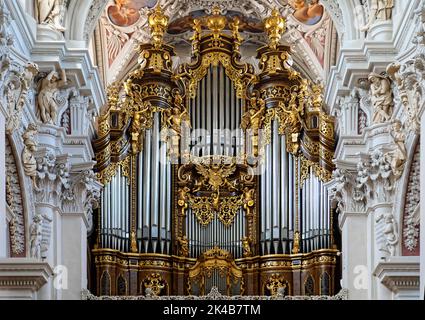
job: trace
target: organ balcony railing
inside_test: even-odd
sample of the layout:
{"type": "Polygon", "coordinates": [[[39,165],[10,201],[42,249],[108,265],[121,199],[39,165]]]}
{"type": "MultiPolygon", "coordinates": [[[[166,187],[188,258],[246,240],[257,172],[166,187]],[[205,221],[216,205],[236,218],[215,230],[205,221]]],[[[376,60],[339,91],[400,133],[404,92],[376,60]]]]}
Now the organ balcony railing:
{"type": "MultiPolygon", "coordinates": [[[[139,259],[144,255],[160,255],[161,259],[177,259],[191,275],[195,274],[208,251],[225,250],[233,259],[229,270],[240,270],[242,265],[262,265],[254,259],[268,259],[274,255],[296,269],[296,257],[311,257],[311,253],[329,254],[329,259],[322,259],[333,271],[336,254],[332,210],[326,186],[331,177],[335,144],[333,119],[324,112],[321,86],[313,84],[292,68],[290,61],[290,47],[280,44],[280,39],[285,30],[285,20],[276,10],[263,23],[270,44],[258,49],[259,73],[255,74],[253,65],[241,63],[240,49],[243,42],[238,18],[231,20],[217,8],[206,18],[193,20],[192,53],[191,62],[172,69],[173,48],[164,43],[163,37],[169,21],[158,6],[149,16],[148,22],[152,32],[152,42],[140,45],[141,65],[123,81],[112,85],[108,93],[108,107],[98,120],[98,137],[93,143],[96,153],[98,178],[104,185],[94,254],[98,259],[98,272],[105,273],[101,258],[106,251],[132,254],[139,259]]],[[[218,278],[213,281],[197,279],[201,283],[219,283],[224,287],[226,282],[218,278]]],[[[247,279],[241,279],[248,292],[254,290],[247,279]]],[[[175,289],[183,294],[187,289],[175,289]]]]}

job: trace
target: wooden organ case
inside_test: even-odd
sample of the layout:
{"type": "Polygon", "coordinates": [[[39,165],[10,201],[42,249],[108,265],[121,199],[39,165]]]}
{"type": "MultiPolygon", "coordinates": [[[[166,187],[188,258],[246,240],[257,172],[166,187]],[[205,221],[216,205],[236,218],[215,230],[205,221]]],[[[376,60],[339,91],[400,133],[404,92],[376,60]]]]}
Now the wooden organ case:
{"type": "Polygon", "coordinates": [[[215,286],[224,295],[275,295],[279,292],[289,295],[333,295],[337,287],[337,263],[338,251],[334,240],[332,211],[326,185],[331,178],[334,145],[334,120],[323,111],[322,88],[305,79],[290,66],[289,47],[278,44],[285,29],[285,19],[276,11],[263,23],[270,43],[258,50],[259,73],[255,74],[253,65],[241,64],[239,20],[230,21],[216,9],[207,19],[194,21],[191,63],[181,65],[173,73],[172,58],[174,50],[162,40],[169,21],[158,6],[148,17],[153,37],[151,43],[140,45],[141,65],[123,82],[112,85],[108,92],[108,107],[98,119],[98,138],[93,142],[96,153],[98,179],[104,184],[97,222],[96,239],[91,252],[94,263],[93,291],[98,295],[140,295],[149,292],[159,295],[205,295],[215,286]]]}

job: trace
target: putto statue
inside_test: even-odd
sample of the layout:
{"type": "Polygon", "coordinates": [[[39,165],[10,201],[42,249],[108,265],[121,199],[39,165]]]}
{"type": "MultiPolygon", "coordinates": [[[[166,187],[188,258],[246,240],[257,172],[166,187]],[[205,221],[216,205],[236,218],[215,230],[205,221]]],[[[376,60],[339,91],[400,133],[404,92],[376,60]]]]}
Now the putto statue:
{"type": "Polygon", "coordinates": [[[30,231],[30,250],[31,258],[40,259],[41,259],[41,254],[42,232],[42,217],[40,214],[36,214],[33,219],[33,223],[31,224],[30,231]]]}
{"type": "Polygon", "coordinates": [[[259,130],[264,122],[266,111],[266,105],[264,100],[256,97],[258,96],[254,93],[250,99],[250,108],[245,113],[242,118],[241,127],[244,130],[251,130],[250,134],[251,138],[253,150],[253,155],[256,156],[258,155],[259,145],[259,130]]]}
{"type": "Polygon", "coordinates": [[[174,98],[174,105],[172,109],[167,109],[163,112],[165,123],[168,129],[169,144],[168,148],[168,152],[171,159],[174,159],[180,155],[179,150],[180,143],[180,139],[182,135],[184,129],[190,127],[190,118],[187,110],[185,107],[183,99],[179,91],[176,91],[174,98]]]}
{"type": "Polygon", "coordinates": [[[67,79],[65,71],[61,69],[61,76],[55,71],[50,72],[48,76],[41,81],[38,98],[38,109],[40,120],[45,124],[56,124],[57,120],[57,114],[59,106],[58,100],[57,96],[61,88],[65,87],[67,83],[67,79]]]}
{"type": "Polygon", "coordinates": [[[396,177],[400,177],[402,175],[407,158],[407,150],[405,145],[406,135],[402,129],[402,125],[399,120],[395,120],[393,124],[393,129],[391,132],[396,148],[395,150],[390,153],[391,163],[391,167],[393,172],[396,177]]]}
{"type": "Polygon", "coordinates": [[[393,97],[391,89],[391,85],[389,79],[381,75],[375,73],[371,73],[368,78],[371,85],[370,92],[371,90],[371,97],[373,108],[374,108],[373,121],[374,124],[380,123],[384,123],[390,120],[392,116],[393,108],[393,97]]]}
{"type": "Polygon", "coordinates": [[[30,124],[27,129],[22,136],[24,144],[24,148],[22,154],[22,162],[25,175],[29,176],[32,180],[35,187],[37,182],[35,181],[37,174],[37,162],[35,157],[35,153],[37,150],[38,144],[35,137],[38,131],[38,127],[34,124],[30,124]]]}
{"type": "Polygon", "coordinates": [[[66,31],[62,24],[62,11],[66,10],[64,0],[36,0],[35,5],[35,15],[36,19],[39,24],[48,25],[54,29],[61,32],[66,31]]]}
{"type": "Polygon", "coordinates": [[[394,0],[371,0],[371,3],[369,19],[367,25],[363,26],[360,31],[366,31],[370,29],[370,27],[378,21],[387,21],[392,19],[392,13],[394,6],[394,0]]]}
{"type": "Polygon", "coordinates": [[[383,229],[383,234],[385,238],[385,242],[384,245],[379,249],[382,251],[386,252],[391,256],[395,256],[395,252],[396,246],[399,240],[399,236],[396,222],[393,215],[389,213],[389,214],[379,216],[376,220],[378,224],[382,219],[385,225],[383,229]]]}

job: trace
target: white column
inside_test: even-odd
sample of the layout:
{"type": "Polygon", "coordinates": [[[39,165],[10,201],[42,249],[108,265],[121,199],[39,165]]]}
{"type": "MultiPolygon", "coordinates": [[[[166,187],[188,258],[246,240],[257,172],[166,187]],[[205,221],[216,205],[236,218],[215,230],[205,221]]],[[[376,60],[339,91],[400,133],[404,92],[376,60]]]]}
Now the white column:
{"type": "Polygon", "coordinates": [[[87,229],[83,213],[75,213],[71,214],[62,214],[62,265],[67,269],[63,269],[62,276],[67,277],[67,281],[63,281],[68,285],[62,289],[62,299],[67,300],[77,300],[81,299],[81,295],[82,289],[87,289],[87,229]]]}
{"type": "Polygon", "coordinates": [[[342,231],[342,287],[348,289],[349,299],[352,300],[360,300],[369,299],[370,287],[370,274],[368,266],[367,251],[368,251],[367,224],[367,215],[360,213],[343,213],[341,217],[340,223],[342,231]]]}

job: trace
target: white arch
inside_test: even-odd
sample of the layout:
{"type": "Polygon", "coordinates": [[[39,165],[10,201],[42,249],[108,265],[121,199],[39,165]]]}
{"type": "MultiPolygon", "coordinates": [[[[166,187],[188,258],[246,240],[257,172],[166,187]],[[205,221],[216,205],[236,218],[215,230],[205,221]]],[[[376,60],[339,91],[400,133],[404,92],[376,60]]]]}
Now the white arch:
{"type": "Polygon", "coordinates": [[[107,0],[87,0],[83,1],[79,0],[70,0],[69,6],[67,11],[66,22],[66,29],[65,38],[69,40],[86,41],[88,46],[88,41],[91,34],[92,33],[101,14],[108,2],[107,0]]]}

